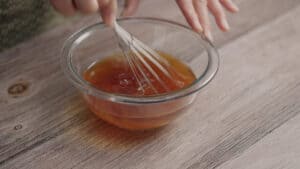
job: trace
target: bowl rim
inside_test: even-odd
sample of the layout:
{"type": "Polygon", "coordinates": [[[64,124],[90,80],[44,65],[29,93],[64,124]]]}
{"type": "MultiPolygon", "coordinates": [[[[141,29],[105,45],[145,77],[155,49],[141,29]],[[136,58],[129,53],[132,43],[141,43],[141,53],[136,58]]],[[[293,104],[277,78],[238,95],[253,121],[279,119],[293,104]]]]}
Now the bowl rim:
{"type": "Polygon", "coordinates": [[[70,80],[73,85],[81,91],[89,95],[92,95],[109,101],[121,103],[134,104],[147,104],[164,102],[178,99],[195,93],[207,85],[215,76],[218,71],[219,67],[219,54],[213,43],[209,40],[202,34],[197,33],[187,26],[176,22],[165,19],[150,17],[127,17],[116,20],[121,23],[128,21],[148,21],[166,23],[189,31],[205,43],[205,49],[208,54],[208,63],[206,69],[202,75],[196,79],[193,83],[186,87],[179,90],[163,94],[156,95],[150,96],[131,96],[107,92],[100,90],[93,86],[82,78],[82,75],[77,74],[72,63],[72,51],[77,40],[83,36],[83,35],[96,27],[103,28],[107,26],[102,22],[96,23],[89,26],[85,27],[74,33],[66,40],[62,49],[61,56],[61,66],[63,70],[66,77],[70,80]]]}

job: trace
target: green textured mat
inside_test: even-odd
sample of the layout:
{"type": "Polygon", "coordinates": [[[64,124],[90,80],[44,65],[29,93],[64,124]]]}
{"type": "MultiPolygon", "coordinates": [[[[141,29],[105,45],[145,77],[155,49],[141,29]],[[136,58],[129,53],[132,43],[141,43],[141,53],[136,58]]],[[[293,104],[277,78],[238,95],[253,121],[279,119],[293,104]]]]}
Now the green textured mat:
{"type": "Polygon", "coordinates": [[[38,33],[50,22],[54,15],[54,12],[52,11],[48,0],[0,0],[0,51],[11,47],[33,36],[38,33]]]}

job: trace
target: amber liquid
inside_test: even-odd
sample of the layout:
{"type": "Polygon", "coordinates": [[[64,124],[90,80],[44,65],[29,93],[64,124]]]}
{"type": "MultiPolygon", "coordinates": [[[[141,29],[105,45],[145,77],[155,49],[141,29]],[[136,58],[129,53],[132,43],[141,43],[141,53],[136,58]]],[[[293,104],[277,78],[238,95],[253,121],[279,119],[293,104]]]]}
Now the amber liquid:
{"type": "MultiPolygon", "coordinates": [[[[138,71],[138,66],[134,71],[130,66],[127,59],[120,54],[107,57],[89,67],[84,73],[84,79],[100,90],[112,93],[134,96],[138,97],[162,94],[178,90],[190,85],[196,78],[192,71],[181,61],[170,55],[160,52],[161,57],[165,59],[169,64],[169,65],[161,63],[170,75],[167,75],[157,68],[153,63],[146,59],[145,60],[153,69],[159,77],[160,81],[144,65],[140,63],[140,67],[151,82],[151,84],[147,83],[141,72],[138,71]]],[[[150,105],[144,105],[142,109],[145,114],[158,114],[155,112],[150,112],[154,110],[157,111],[168,111],[167,115],[150,118],[127,118],[126,115],[131,114],[142,114],[141,108],[136,107],[107,101],[93,96],[87,96],[86,99],[91,110],[101,118],[122,128],[133,129],[145,129],[157,127],[167,124],[177,113],[174,111],[179,111],[181,109],[180,105],[184,106],[184,102],[180,101],[169,103],[150,105]]]]}
{"type": "Polygon", "coordinates": [[[164,53],[160,53],[163,58],[167,60],[170,66],[165,66],[161,63],[171,76],[167,75],[161,71],[150,61],[145,59],[157,74],[161,80],[159,81],[143,64],[139,64],[149,80],[151,81],[152,87],[148,84],[146,80],[143,76],[138,70],[138,66],[136,66],[135,75],[133,71],[127,61],[123,56],[118,55],[110,56],[98,62],[90,67],[84,74],[84,78],[94,86],[99,89],[107,92],[120,94],[124,94],[133,96],[144,95],[151,95],[160,94],[177,90],[187,86],[191,84],[195,79],[193,72],[183,63],[174,57],[164,53]],[[140,82],[137,80],[139,78],[140,82]]]}

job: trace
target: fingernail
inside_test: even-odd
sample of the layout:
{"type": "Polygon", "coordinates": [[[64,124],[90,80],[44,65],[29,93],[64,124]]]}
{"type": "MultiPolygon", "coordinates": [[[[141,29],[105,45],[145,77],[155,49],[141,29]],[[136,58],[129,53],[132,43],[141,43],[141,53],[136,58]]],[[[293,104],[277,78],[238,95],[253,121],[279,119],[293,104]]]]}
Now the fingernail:
{"type": "Polygon", "coordinates": [[[105,22],[108,26],[113,27],[114,25],[114,23],[115,19],[116,19],[114,14],[112,13],[107,13],[107,15],[104,15],[103,18],[104,24],[105,22]]]}
{"type": "Polygon", "coordinates": [[[109,22],[109,24],[112,28],[114,26],[114,22],[116,19],[116,15],[112,14],[110,17],[109,22]]]}
{"type": "Polygon", "coordinates": [[[239,9],[237,5],[236,4],[232,4],[234,5],[232,6],[234,11],[237,12],[239,11],[239,9]]]}
{"type": "Polygon", "coordinates": [[[207,31],[206,30],[205,35],[212,43],[213,41],[213,37],[211,33],[212,32],[207,31]]]}
{"type": "Polygon", "coordinates": [[[129,16],[128,12],[125,8],[125,11],[124,9],[120,15],[123,17],[125,17],[129,16]]]}
{"type": "Polygon", "coordinates": [[[195,27],[196,31],[196,32],[200,33],[203,32],[203,29],[201,25],[199,24],[201,23],[198,23],[195,25],[196,29],[195,27]]]}
{"type": "Polygon", "coordinates": [[[191,23],[193,24],[191,24],[194,30],[198,33],[204,32],[203,31],[203,29],[199,21],[197,20],[193,22],[191,23]]]}
{"type": "Polygon", "coordinates": [[[224,19],[222,20],[222,24],[223,26],[225,31],[228,31],[230,28],[228,23],[226,19],[224,19]]]}
{"type": "Polygon", "coordinates": [[[114,26],[114,22],[116,21],[117,16],[116,12],[117,14],[117,5],[115,0],[112,0],[110,6],[111,4],[111,8],[108,13],[109,17],[109,25],[113,27],[114,26]]]}

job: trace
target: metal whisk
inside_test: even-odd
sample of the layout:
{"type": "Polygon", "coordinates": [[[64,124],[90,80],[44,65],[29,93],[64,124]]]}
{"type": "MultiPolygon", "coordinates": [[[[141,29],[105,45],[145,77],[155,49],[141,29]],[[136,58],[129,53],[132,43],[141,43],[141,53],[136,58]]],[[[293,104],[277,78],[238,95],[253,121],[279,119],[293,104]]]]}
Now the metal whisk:
{"type": "Polygon", "coordinates": [[[119,41],[119,45],[122,50],[124,56],[129,64],[129,66],[135,77],[139,86],[139,90],[143,92],[145,91],[145,88],[149,86],[155,93],[158,93],[157,89],[154,86],[151,80],[151,77],[154,77],[164,89],[166,92],[170,90],[160,76],[159,77],[158,70],[165,76],[173,80],[172,76],[170,72],[170,66],[169,62],[158,53],[133,36],[132,34],[128,32],[123,28],[116,22],[114,24],[114,30],[117,36],[119,41]]]}

